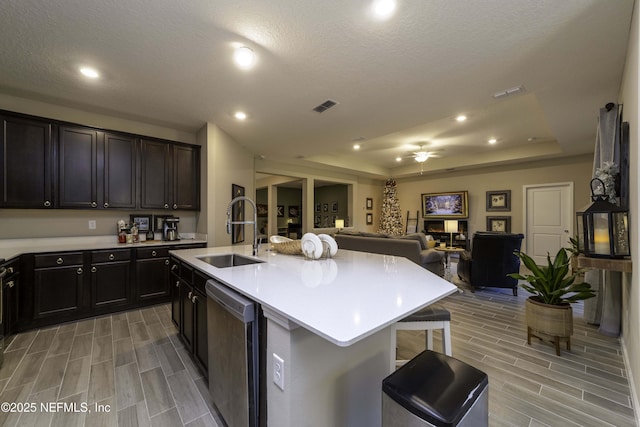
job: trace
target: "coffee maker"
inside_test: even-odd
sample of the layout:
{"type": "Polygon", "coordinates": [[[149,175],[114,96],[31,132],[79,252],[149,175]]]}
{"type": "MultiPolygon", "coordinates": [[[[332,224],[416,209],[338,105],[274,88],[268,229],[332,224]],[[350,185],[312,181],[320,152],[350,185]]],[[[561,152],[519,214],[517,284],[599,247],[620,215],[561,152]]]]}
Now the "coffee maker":
{"type": "Polygon", "coordinates": [[[179,218],[177,217],[172,217],[163,219],[163,240],[168,241],[174,241],[179,240],[178,228],[179,218]]]}

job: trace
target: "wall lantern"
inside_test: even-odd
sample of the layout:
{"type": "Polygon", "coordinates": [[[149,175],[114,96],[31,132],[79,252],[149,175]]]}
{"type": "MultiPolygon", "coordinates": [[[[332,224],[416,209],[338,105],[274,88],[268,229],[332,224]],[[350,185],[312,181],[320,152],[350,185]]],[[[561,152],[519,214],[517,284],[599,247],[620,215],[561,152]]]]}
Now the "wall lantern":
{"type": "Polygon", "coordinates": [[[628,211],[608,201],[608,197],[605,193],[595,194],[594,185],[595,180],[601,183],[600,188],[604,189],[604,184],[599,178],[593,178],[591,182],[591,198],[593,203],[582,212],[576,212],[579,249],[586,257],[607,258],[622,258],[630,255],[628,220],[628,211]]]}

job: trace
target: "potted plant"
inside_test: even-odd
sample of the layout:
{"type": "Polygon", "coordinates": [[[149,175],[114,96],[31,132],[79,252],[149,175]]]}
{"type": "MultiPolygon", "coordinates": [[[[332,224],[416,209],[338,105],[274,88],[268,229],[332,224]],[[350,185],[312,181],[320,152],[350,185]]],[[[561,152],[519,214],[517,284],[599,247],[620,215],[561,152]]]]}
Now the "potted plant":
{"type": "Polygon", "coordinates": [[[560,341],[566,341],[568,350],[570,350],[570,338],[573,333],[573,315],[571,304],[577,301],[584,300],[594,297],[595,293],[591,288],[590,284],[583,282],[577,283],[576,281],[579,271],[569,273],[569,262],[566,249],[561,247],[552,263],[551,256],[547,254],[547,266],[538,266],[533,259],[523,252],[515,251],[514,253],[531,273],[525,276],[518,273],[512,273],[507,276],[527,282],[519,284],[532,295],[526,301],[527,343],[531,344],[531,336],[541,339],[550,339],[555,344],[556,354],[560,356],[560,341]]]}

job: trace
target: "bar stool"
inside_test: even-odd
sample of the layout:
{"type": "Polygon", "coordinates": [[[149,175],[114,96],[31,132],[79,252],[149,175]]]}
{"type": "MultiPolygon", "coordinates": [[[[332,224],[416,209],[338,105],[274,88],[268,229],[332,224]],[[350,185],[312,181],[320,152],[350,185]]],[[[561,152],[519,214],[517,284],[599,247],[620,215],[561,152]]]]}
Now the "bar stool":
{"type": "Polygon", "coordinates": [[[447,309],[434,308],[428,306],[397,322],[391,326],[391,351],[390,372],[395,371],[396,367],[404,364],[408,360],[396,360],[397,331],[402,330],[425,330],[426,334],[426,348],[433,351],[433,329],[442,329],[442,352],[448,356],[452,356],[450,329],[450,313],[447,309]]]}

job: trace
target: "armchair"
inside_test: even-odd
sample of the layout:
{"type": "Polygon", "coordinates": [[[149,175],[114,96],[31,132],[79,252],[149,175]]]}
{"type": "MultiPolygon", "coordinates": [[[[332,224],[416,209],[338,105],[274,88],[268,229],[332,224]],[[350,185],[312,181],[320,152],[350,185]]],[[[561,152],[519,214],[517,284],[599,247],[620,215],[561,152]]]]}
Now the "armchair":
{"type": "Polygon", "coordinates": [[[519,272],[520,264],[520,259],[512,253],[516,250],[520,250],[524,234],[519,234],[488,232],[476,232],[472,241],[472,250],[461,253],[458,265],[458,276],[473,287],[491,287],[512,288],[514,296],[517,296],[518,281],[506,275],[509,273],[519,272]]]}

